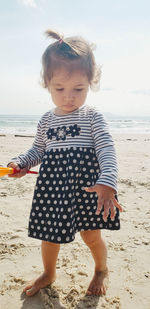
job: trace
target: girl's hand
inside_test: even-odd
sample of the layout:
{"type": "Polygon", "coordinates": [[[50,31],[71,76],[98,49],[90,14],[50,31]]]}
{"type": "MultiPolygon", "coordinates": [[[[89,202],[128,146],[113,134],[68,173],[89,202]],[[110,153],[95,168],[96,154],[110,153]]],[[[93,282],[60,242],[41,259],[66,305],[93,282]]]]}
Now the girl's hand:
{"type": "Polygon", "coordinates": [[[106,223],[109,212],[110,210],[111,214],[111,220],[114,220],[115,216],[115,207],[117,207],[122,213],[123,209],[120,204],[119,204],[115,198],[115,190],[112,188],[108,186],[99,184],[97,184],[91,187],[86,187],[84,188],[86,192],[96,192],[98,196],[98,201],[96,213],[98,216],[104,205],[104,210],[103,219],[106,223]]]}
{"type": "Polygon", "coordinates": [[[15,168],[17,171],[17,173],[8,175],[10,177],[19,178],[24,176],[24,174],[25,176],[28,170],[27,168],[19,169],[21,168],[17,165],[19,164],[14,163],[10,163],[8,166],[8,167],[15,168]]]}

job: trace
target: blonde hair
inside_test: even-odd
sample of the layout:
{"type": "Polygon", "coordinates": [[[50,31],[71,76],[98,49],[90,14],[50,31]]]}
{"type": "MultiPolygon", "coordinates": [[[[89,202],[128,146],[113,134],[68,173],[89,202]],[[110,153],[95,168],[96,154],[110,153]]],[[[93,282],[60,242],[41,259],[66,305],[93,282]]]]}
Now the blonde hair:
{"type": "Polygon", "coordinates": [[[71,37],[65,38],[57,32],[52,30],[48,30],[45,32],[48,38],[49,37],[57,41],[48,46],[45,51],[42,57],[42,70],[41,74],[43,87],[48,88],[51,79],[55,70],[62,67],[66,69],[69,73],[75,70],[80,70],[84,72],[87,76],[90,84],[91,89],[95,90],[98,88],[100,79],[101,72],[101,68],[96,65],[95,58],[92,49],[92,45],[85,40],[81,37],[71,37]]]}

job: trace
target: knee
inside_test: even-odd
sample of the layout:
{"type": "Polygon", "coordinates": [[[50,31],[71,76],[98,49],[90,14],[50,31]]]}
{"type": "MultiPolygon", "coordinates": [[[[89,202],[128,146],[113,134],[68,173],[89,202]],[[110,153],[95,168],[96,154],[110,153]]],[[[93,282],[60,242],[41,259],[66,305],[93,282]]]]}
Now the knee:
{"type": "Polygon", "coordinates": [[[80,234],[82,238],[86,245],[90,248],[95,246],[100,242],[101,236],[100,232],[99,230],[95,230],[93,231],[81,231],[80,234]]]}

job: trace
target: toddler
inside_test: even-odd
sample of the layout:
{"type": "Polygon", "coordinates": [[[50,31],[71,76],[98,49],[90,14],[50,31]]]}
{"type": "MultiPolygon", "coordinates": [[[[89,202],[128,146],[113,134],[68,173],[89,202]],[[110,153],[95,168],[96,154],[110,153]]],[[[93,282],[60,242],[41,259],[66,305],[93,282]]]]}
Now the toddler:
{"type": "Polygon", "coordinates": [[[56,277],[56,265],[60,244],[73,241],[76,233],[80,232],[81,237],[90,250],[95,263],[94,275],[87,290],[87,295],[103,295],[106,291],[105,279],[108,275],[107,262],[107,251],[105,243],[101,236],[101,229],[120,230],[119,212],[123,208],[118,204],[116,195],[117,189],[117,167],[114,143],[102,114],[94,108],[85,104],[86,99],[89,89],[98,85],[100,77],[100,70],[96,65],[91,45],[81,37],[72,37],[64,38],[56,32],[49,30],[45,32],[49,38],[55,39],[54,43],[50,44],[45,51],[42,58],[42,74],[43,86],[48,89],[55,107],[43,115],[38,124],[37,131],[33,145],[26,153],[12,159],[8,166],[18,169],[18,173],[9,177],[23,177],[31,167],[41,164],[35,188],[29,222],[29,236],[43,241],[41,247],[44,271],[42,275],[28,284],[24,290],[28,296],[31,296],[54,281],[56,277]]]}

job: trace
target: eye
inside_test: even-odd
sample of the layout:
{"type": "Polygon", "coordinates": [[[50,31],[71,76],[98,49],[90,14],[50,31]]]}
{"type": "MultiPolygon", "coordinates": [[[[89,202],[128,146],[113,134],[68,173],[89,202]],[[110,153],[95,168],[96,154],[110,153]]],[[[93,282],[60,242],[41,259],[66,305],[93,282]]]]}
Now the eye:
{"type": "Polygon", "coordinates": [[[84,90],[82,89],[84,88],[78,88],[74,90],[77,91],[79,92],[84,90]]]}
{"type": "Polygon", "coordinates": [[[63,91],[65,89],[63,88],[57,88],[56,91],[63,91]]]}

